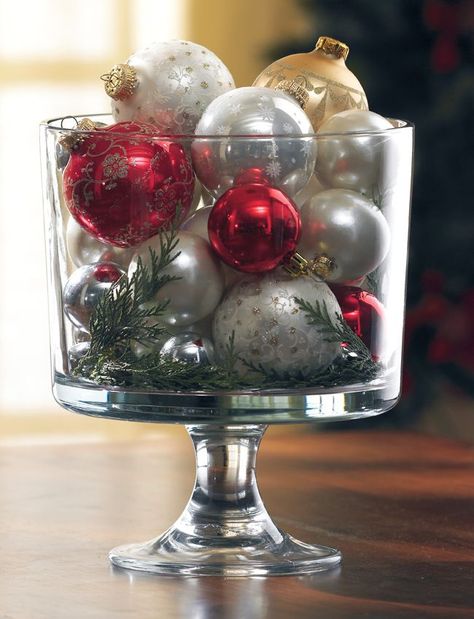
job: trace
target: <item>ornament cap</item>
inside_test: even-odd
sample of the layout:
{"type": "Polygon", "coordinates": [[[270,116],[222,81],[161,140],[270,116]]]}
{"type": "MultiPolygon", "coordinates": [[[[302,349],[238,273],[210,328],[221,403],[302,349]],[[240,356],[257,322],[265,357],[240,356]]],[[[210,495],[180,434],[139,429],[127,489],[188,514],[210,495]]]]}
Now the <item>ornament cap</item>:
{"type": "Polygon", "coordinates": [[[289,273],[292,277],[296,278],[308,274],[309,266],[308,262],[302,255],[296,252],[290,256],[285,259],[282,265],[285,271],[289,273]]]}
{"type": "Polygon", "coordinates": [[[282,266],[290,275],[296,278],[311,275],[316,276],[320,279],[325,280],[329,277],[335,267],[335,262],[327,256],[323,254],[310,261],[306,260],[300,253],[296,252],[285,260],[282,266]]]}
{"type": "Polygon", "coordinates": [[[132,96],[138,84],[137,75],[135,68],[128,64],[115,64],[112,68],[109,73],[104,74],[100,77],[105,83],[104,85],[107,95],[116,100],[126,100],[132,96]]]}
{"type": "Polygon", "coordinates": [[[326,36],[320,36],[317,41],[315,49],[323,51],[326,54],[334,55],[338,58],[342,58],[346,60],[349,53],[349,47],[344,43],[336,39],[326,36]]]}
{"type": "Polygon", "coordinates": [[[67,134],[61,136],[58,141],[61,146],[67,150],[71,151],[82,143],[85,139],[85,135],[79,133],[79,131],[85,131],[89,132],[97,129],[99,125],[90,119],[88,118],[83,118],[78,122],[77,126],[74,131],[67,134]]]}
{"type": "Polygon", "coordinates": [[[334,260],[324,254],[322,254],[311,261],[308,267],[310,272],[317,275],[325,281],[331,274],[336,266],[334,260]]]}
{"type": "Polygon", "coordinates": [[[284,92],[296,99],[303,111],[309,99],[309,94],[305,88],[294,80],[281,80],[275,87],[276,90],[279,90],[284,92]]]}

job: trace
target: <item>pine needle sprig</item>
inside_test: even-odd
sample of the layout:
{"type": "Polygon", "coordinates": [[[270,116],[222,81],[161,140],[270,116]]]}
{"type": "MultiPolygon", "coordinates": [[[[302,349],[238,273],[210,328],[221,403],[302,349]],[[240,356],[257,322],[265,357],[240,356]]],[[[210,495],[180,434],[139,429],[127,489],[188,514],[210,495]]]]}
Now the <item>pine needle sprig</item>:
{"type": "Polygon", "coordinates": [[[144,305],[166,284],[179,278],[162,272],[181,253],[176,250],[178,242],[175,230],[163,232],[160,236],[160,250],[159,254],[149,247],[150,262],[146,266],[140,256],[138,259],[136,268],[131,277],[123,276],[113,285],[99,301],[91,318],[90,327],[91,340],[89,357],[103,354],[107,351],[115,350],[115,356],[124,350],[132,340],[143,343],[158,339],[166,329],[158,320],[163,314],[168,304],[168,300],[148,306],[144,305]]]}
{"type": "Polygon", "coordinates": [[[346,322],[341,314],[335,313],[335,321],[331,318],[325,302],[320,303],[319,300],[313,305],[303,299],[295,297],[295,301],[305,313],[308,324],[318,325],[323,328],[326,337],[332,338],[327,341],[338,341],[344,346],[345,354],[344,365],[338,368],[338,372],[343,371],[345,378],[347,373],[353,377],[358,376],[359,381],[374,379],[381,368],[380,364],[374,361],[370,351],[362,340],[357,335],[346,322]]]}
{"type": "Polygon", "coordinates": [[[370,351],[339,314],[330,314],[326,303],[317,302],[313,305],[300,298],[294,299],[306,316],[307,323],[318,326],[325,341],[343,345],[344,355],[339,357],[329,366],[316,371],[305,368],[295,371],[283,372],[244,360],[236,350],[235,331],[230,335],[223,358],[218,365],[187,363],[156,352],[137,357],[130,346],[133,341],[147,343],[161,339],[166,330],[161,318],[169,301],[147,304],[164,285],[179,278],[162,272],[178,256],[176,231],[161,234],[159,255],[150,248],[150,258],[147,264],[138,258],[136,269],[130,278],[124,276],[114,284],[99,302],[91,320],[91,343],[89,351],[81,360],[74,371],[75,375],[98,384],[122,388],[184,392],[189,391],[205,391],[262,390],[333,387],[366,382],[375,379],[382,367],[372,360],[370,351]],[[242,376],[238,366],[251,370],[242,376]]]}

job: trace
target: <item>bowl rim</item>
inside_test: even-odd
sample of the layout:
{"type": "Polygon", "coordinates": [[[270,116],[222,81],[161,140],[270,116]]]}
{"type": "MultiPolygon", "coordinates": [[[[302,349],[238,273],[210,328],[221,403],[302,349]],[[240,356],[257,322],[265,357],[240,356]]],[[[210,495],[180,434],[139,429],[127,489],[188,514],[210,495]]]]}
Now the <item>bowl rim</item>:
{"type": "MultiPolygon", "coordinates": [[[[128,138],[134,136],[143,139],[157,139],[167,141],[178,141],[185,142],[204,141],[243,140],[263,141],[272,139],[285,140],[293,140],[297,139],[308,140],[312,139],[320,140],[351,136],[355,137],[392,135],[401,131],[414,130],[414,124],[408,120],[385,117],[393,126],[385,129],[376,129],[357,131],[318,133],[284,134],[171,134],[145,134],[138,132],[131,132],[126,134],[128,138]]],[[[77,124],[79,120],[87,118],[92,119],[111,118],[111,113],[103,112],[103,113],[68,115],[45,120],[40,123],[40,127],[47,132],[57,133],[63,136],[68,134],[93,135],[104,133],[109,136],[114,135],[125,137],[122,132],[104,131],[104,126],[93,131],[64,126],[65,121],[71,121],[77,124]]],[[[113,122],[109,127],[119,123],[113,122]]]]}

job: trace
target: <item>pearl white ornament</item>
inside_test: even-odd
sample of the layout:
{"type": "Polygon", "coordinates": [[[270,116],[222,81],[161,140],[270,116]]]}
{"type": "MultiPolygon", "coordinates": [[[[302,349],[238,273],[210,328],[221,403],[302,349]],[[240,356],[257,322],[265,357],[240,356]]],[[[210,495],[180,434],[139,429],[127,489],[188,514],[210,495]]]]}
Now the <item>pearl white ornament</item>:
{"type": "Polygon", "coordinates": [[[333,261],[333,270],[325,279],[331,282],[346,283],[355,281],[373,271],[384,259],[388,251],[390,243],[390,231],[388,223],[379,209],[365,197],[353,191],[340,189],[333,189],[320,192],[307,201],[301,208],[301,220],[302,234],[297,251],[309,261],[325,255],[333,261]]]}
{"type": "Polygon", "coordinates": [[[313,173],[316,156],[316,143],[314,139],[298,137],[313,132],[309,118],[294,99],[285,93],[268,88],[244,87],[228,92],[214,100],[205,111],[196,128],[196,135],[220,135],[223,139],[196,139],[192,145],[192,156],[197,176],[205,187],[215,196],[219,196],[236,183],[244,179],[270,183],[292,196],[303,188],[313,173]],[[237,136],[281,136],[256,139],[231,138],[237,136]]]}
{"type": "MultiPolygon", "coordinates": [[[[229,343],[229,338],[234,332],[234,348],[237,355],[244,359],[257,365],[261,364],[267,370],[273,369],[282,373],[308,373],[328,366],[339,353],[340,346],[338,342],[329,342],[321,326],[308,324],[306,316],[295,301],[295,297],[299,297],[314,305],[316,301],[325,303],[330,317],[337,323],[336,314],[342,313],[334,295],[326,284],[309,277],[294,278],[279,269],[264,275],[247,276],[230,290],[215,312],[213,326],[213,336],[217,361],[222,362],[226,357],[226,347],[229,343]]],[[[239,361],[236,369],[242,377],[250,371],[239,361]]]]}
{"type": "Polygon", "coordinates": [[[301,209],[302,205],[316,194],[324,190],[325,189],[318,180],[315,174],[313,174],[309,181],[303,189],[295,196],[293,200],[296,205],[301,209]]]}
{"type": "Polygon", "coordinates": [[[371,111],[355,110],[348,110],[334,115],[324,122],[318,130],[318,158],[315,171],[317,177],[325,187],[349,189],[374,197],[380,192],[379,186],[385,159],[390,156],[391,143],[382,132],[394,128],[387,119],[371,111]],[[323,134],[340,134],[338,135],[329,135],[324,139],[323,134]],[[373,134],[365,133],[375,131],[373,134]]]}
{"type": "Polygon", "coordinates": [[[112,101],[112,114],[116,121],[135,121],[155,124],[161,134],[192,134],[202,114],[211,101],[235,86],[233,78],[226,66],[214,53],[202,46],[188,41],[171,40],[158,42],[136,52],[128,59],[127,64],[135,69],[138,83],[131,95],[123,100],[112,101]]]}
{"type": "Polygon", "coordinates": [[[210,213],[213,207],[211,206],[206,206],[199,209],[188,219],[184,223],[181,227],[181,230],[195,234],[196,234],[207,241],[209,241],[208,230],[208,221],[210,213]]]}
{"type": "Polygon", "coordinates": [[[122,248],[110,245],[102,242],[88,234],[75,220],[73,217],[70,217],[67,224],[66,235],[66,244],[69,256],[74,265],[78,267],[88,264],[99,262],[113,262],[127,269],[135,250],[132,248],[122,248]]]}
{"type": "MultiPolygon", "coordinates": [[[[148,301],[146,305],[155,305],[169,299],[168,305],[162,318],[162,322],[169,325],[188,326],[204,318],[213,311],[221,299],[224,289],[224,277],[219,260],[214,254],[208,242],[197,235],[192,233],[180,231],[177,236],[178,242],[176,249],[179,254],[161,273],[181,278],[168,283],[159,290],[152,300],[148,301]]],[[[160,239],[159,235],[149,239],[138,248],[130,264],[128,274],[130,278],[136,269],[139,256],[145,266],[150,264],[150,247],[160,256],[160,239]]]]}
{"type": "MultiPolygon", "coordinates": [[[[213,207],[211,205],[197,210],[194,215],[187,220],[182,226],[181,229],[198,235],[207,241],[209,241],[208,228],[208,219],[213,207]]],[[[228,266],[227,264],[221,263],[225,279],[225,287],[228,288],[243,277],[244,274],[228,266]]]]}
{"type": "Polygon", "coordinates": [[[195,177],[194,189],[192,202],[190,207],[186,214],[186,218],[190,217],[199,209],[202,204],[202,187],[198,179],[195,177]]]}

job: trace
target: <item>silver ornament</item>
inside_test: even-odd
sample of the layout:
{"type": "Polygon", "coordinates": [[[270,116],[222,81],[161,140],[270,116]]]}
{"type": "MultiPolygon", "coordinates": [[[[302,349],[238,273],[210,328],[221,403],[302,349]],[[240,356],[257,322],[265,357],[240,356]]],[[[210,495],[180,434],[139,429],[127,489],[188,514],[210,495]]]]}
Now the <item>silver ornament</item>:
{"type": "MultiPolygon", "coordinates": [[[[175,281],[171,281],[161,288],[152,300],[148,301],[146,305],[150,306],[169,301],[162,319],[166,325],[187,326],[206,317],[215,309],[221,298],[224,288],[224,277],[220,262],[213,252],[208,242],[196,234],[180,231],[177,236],[178,242],[176,249],[179,254],[168,266],[163,269],[162,273],[180,278],[175,281]]],[[[156,236],[149,239],[138,248],[130,264],[128,273],[130,278],[137,267],[137,263],[139,256],[146,267],[150,262],[150,247],[160,256],[160,237],[156,236]]]]}
{"type": "Polygon", "coordinates": [[[63,293],[63,303],[64,311],[69,320],[79,329],[85,331],[89,331],[89,325],[91,316],[101,298],[110,288],[125,272],[119,265],[111,262],[101,262],[83,266],[74,271],[67,281],[63,293]]]}
{"type": "Polygon", "coordinates": [[[66,235],[66,244],[69,256],[74,265],[78,267],[98,262],[113,262],[127,269],[134,252],[134,248],[121,248],[106,244],[91,236],[77,223],[73,217],[70,217],[67,224],[66,235]]]}
{"type": "Polygon", "coordinates": [[[148,326],[161,324],[164,330],[157,339],[142,341],[130,340],[130,349],[137,358],[141,358],[160,351],[163,345],[174,332],[173,328],[168,325],[164,325],[160,318],[154,317],[148,317],[145,321],[148,326]]]}
{"type": "Polygon", "coordinates": [[[72,345],[69,349],[68,354],[70,371],[72,371],[76,368],[83,357],[89,352],[90,346],[90,342],[83,342],[72,345]]]}
{"type": "MultiPolygon", "coordinates": [[[[233,332],[235,353],[245,360],[268,370],[273,369],[282,373],[308,373],[328,366],[339,354],[340,343],[329,341],[322,326],[308,324],[307,318],[296,302],[295,297],[302,298],[312,304],[325,303],[330,317],[337,323],[337,315],[341,310],[334,295],[326,284],[311,277],[294,278],[280,270],[263,275],[247,276],[230,290],[216,310],[213,325],[213,337],[217,361],[222,363],[226,358],[229,339],[233,332]]],[[[243,376],[249,372],[248,368],[239,361],[236,370],[243,376]]]]}
{"type": "Polygon", "coordinates": [[[201,337],[201,335],[196,332],[187,331],[172,337],[166,341],[161,350],[159,355],[168,357],[175,361],[180,361],[190,363],[195,363],[203,365],[208,365],[214,362],[214,351],[212,343],[208,338],[201,337]]]}
{"type": "Polygon", "coordinates": [[[356,281],[374,270],[384,259],[389,249],[390,241],[390,231],[388,223],[380,210],[370,201],[360,194],[349,190],[333,189],[320,192],[307,201],[300,210],[302,234],[297,250],[303,257],[310,261],[323,257],[328,257],[331,263],[330,272],[323,278],[331,282],[346,283],[356,281]]]}
{"type": "Polygon", "coordinates": [[[127,64],[135,70],[136,84],[125,99],[112,101],[112,114],[116,121],[135,121],[155,124],[160,134],[192,134],[202,114],[211,101],[235,86],[233,78],[226,66],[213,52],[202,46],[188,41],[172,40],[157,42],[136,52],[128,59],[127,64]]]}
{"type": "Polygon", "coordinates": [[[318,130],[318,158],[315,170],[316,176],[325,187],[349,189],[365,194],[373,198],[381,191],[379,187],[385,159],[390,159],[391,140],[387,140],[383,132],[394,127],[387,119],[371,111],[355,110],[348,110],[334,115],[324,122],[318,130]],[[329,135],[325,138],[324,134],[337,134],[329,135]]]}
{"type": "Polygon", "coordinates": [[[192,155],[196,173],[202,183],[214,196],[218,196],[238,182],[253,181],[268,182],[292,196],[303,188],[313,173],[316,156],[316,141],[310,137],[297,137],[314,132],[307,116],[295,100],[285,93],[268,88],[244,87],[228,92],[214,100],[205,111],[196,128],[196,135],[219,135],[223,138],[197,139],[192,143],[192,155]],[[276,136],[267,138],[235,137],[231,136],[276,136]]]}

